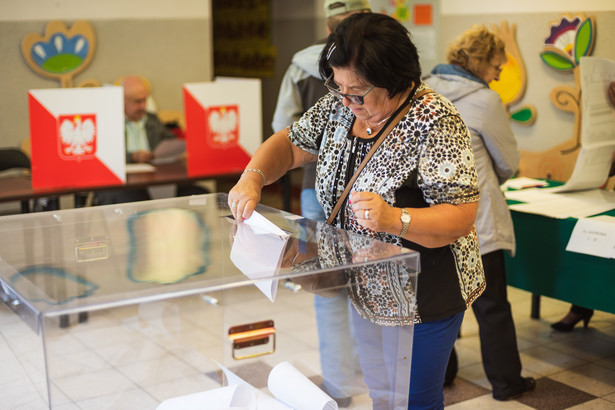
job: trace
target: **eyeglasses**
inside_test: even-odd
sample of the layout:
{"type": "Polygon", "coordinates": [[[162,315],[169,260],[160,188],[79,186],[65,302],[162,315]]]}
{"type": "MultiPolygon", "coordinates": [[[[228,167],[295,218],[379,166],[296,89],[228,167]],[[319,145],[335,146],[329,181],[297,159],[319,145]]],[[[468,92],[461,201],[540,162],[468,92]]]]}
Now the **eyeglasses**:
{"type": "Polygon", "coordinates": [[[364,105],[364,97],[374,88],[373,84],[363,95],[345,94],[341,93],[339,89],[333,88],[329,85],[333,77],[333,72],[327,79],[324,84],[332,95],[333,95],[341,100],[346,97],[352,104],[359,105],[364,105]]]}
{"type": "Polygon", "coordinates": [[[497,71],[500,72],[504,69],[503,68],[502,64],[498,65],[496,65],[489,63],[489,65],[497,71]]]}

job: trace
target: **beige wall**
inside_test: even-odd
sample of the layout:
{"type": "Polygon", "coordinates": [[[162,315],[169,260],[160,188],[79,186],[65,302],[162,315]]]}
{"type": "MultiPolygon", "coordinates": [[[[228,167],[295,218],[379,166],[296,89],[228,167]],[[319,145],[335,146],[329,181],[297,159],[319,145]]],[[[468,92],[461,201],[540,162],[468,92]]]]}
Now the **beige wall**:
{"type": "Polygon", "coordinates": [[[145,0],[133,0],[127,1],[112,0],[105,2],[90,0],[58,0],[51,2],[44,0],[6,0],[0,4],[0,59],[0,89],[2,93],[0,100],[0,146],[14,146],[29,135],[27,92],[30,89],[59,87],[59,82],[39,76],[26,65],[21,53],[20,43],[27,34],[34,32],[43,35],[48,21],[58,18],[70,26],[76,19],[85,19],[92,24],[96,36],[97,48],[93,59],[88,67],[74,78],[74,84],[91,79],[104,83],[111,83],[121,76],[132,73],[146,76],[152,84],[152,94],[159,109],[183,109],[181,87],[183,83],[211,80],[213,75],[210,0],[179,0],[162,5],[157,2],[155,7],[145,0]],[[123,3],[130,4],[130,9],[124,7],[123,3]],[[32,20],[27,19],[28,13],[32,16],[32,20]]]}
{"type": "MultiPolygon", "coordinates": [[[[92,23],[97,37],[97,51],[89,68],[75,78],[76,84],[89,78],[108,83],[127,73],[139,73],[149,78],[153,86],[153,95],[159,108],[182,109],[181,85],[186,82],[212,80],[212,65],[211,0],[179,0],[172,2],[152,2],[145,0],[111,0],[104,2],[96,0],[6,0],[0,3],[0,74],[0,88],[2,92],[0,99],[0,146],[16,145],[29,134],[27,100],[27,89],[57,87],[59,83],[38,76],[24,64],[19,45],[24,36],[31,32],[42,34],[49,20],[66,16],[65,22],[71,23],[78,19],[87,19],[92,23]]],[[[549,91],[558,84],[574,85],[570,74],[555,72],[540,61],[539,54],[548,23],[570,9],[559,9],[578,3],[571,0],[496,2],[485,0],[440,0],[440,23],[438,27],[438,54],[442,55],[449,41],[473,23],[499,24],[504,20],[517,25],[517,39],[528,70],[528,89],[522,102],[535,105],[538,111],[538,121],[531,127],[513,126],[522,149],[540,150],[570,138],[573,116],[557,110],[549,100],[549,91]]],[[[294,52],[308,45],[324,35],[323,0],[308,2],[300,0],[272,0],[273,43],[278,48],[274,77],[263,79],[263,135],[268,136],[271,131],[270,124],[280,82],[294,52]]],[[[596,16],[597,38],[593,55],[615,60],[615,24],[615,2],[611,0],[586,0],[583,5],[586,12],[596,16]]]]}

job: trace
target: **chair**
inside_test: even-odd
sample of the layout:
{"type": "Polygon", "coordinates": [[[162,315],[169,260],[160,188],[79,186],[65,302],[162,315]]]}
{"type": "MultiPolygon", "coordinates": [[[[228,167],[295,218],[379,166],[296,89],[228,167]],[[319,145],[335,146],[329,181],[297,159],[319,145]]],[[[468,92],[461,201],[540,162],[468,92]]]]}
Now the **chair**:
{"type": "MultiPolygon", "coordinates": [[[[13,169],[17,169],[30,170],[31,166],[30,160],[28,156],[21,150],[16,148],[0,148],[0,171],[4,171],[13,169]]],[[[21,209],[22,213],[30,212],[29,200],[21,200],[21,209]]]]}
{"type": "Polygon", "coordinates": [[[31,166],[29,157],[21,150],[16,148],[0,148],[0,171],[18,168],[28,169],[29,170],[31,166]]]}
{"type": "MultiPolygon", "coordinates": [[[[31,162],[29,157],[23,149],[13,148],[0,148],[0,172],[14,169],[16,170],[21,169],[30,173],[31,167],[31,162]]],[[[21,200],[21,213],[28,213],[32,211],[38,211],[55,210],[59,209],[59,197],[51,197],[47,198],[40,198],[35,200],[31,210],[29,200],[21,200]]]]}

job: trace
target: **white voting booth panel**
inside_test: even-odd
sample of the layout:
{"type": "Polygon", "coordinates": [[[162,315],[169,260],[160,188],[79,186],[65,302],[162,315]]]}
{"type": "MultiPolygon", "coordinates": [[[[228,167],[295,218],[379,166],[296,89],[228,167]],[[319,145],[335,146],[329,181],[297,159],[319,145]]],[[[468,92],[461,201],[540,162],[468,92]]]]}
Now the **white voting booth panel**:
{"type": "Polygon", "coordinates": [[[32,188],[87,187],[120,184],[125,182],[125,157],[123,97],[122,87],[103,87],[101,88],[75,88],[30,90],[28,94],[30,125],[32,188]]]}
{"type": "Polygon", "coordinates": [[[261,205],[246,223],[236,224],[230,215],[226,193],[1,217],[4,235],[0,236],[0,299],[23,320],[23,330],[6,341],[22,362],[37,394],[45,399],[51,408],[147,408],[164,410],[202,408],[335,409],[332,387],[352,398],[348,408],[403,408],[407,406],[419,254],[261,205]],[[336,297],[342,292],[348,309],[352,333],[339,326],[321,328],[327,341],[344,337],[352,340],[360,360],[336,365],[353,365],[354,377],[342,383],[329,378],[323,368],[334,363],[335,354],[322,363],[313,296],[336,297]],[[378,304],[381,292],[393,292],[403,308],[378,304]]]}
{"type": "Polygon", "coordinates": [[[186,134],[188,158],[187,165],[189,175],[197,176],[205,174],[239,172],[243,170],[262,141],[261,81],[258,79],[218,78],[214,82],[186,83],[183,88],[184,102],[184,110],[186,118],[186,134]]]}

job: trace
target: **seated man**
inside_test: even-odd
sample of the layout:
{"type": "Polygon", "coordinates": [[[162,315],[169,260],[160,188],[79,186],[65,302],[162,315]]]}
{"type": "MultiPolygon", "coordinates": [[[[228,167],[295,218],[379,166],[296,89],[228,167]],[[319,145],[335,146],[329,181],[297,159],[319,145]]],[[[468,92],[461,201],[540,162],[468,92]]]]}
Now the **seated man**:
{"type": "MultiPolygon", "coordinates": [[[[149,95],[149,87],[140,76],[131,75],[124,78],[121,84],[124,90],[125,131],[126,145],[126,163],[150,163],[154,158],[154,150],[163,140],[176,138],[175,134],[162,123],[155,114],[146,111],[146,102],[149,95]]],[[[119,190],[101,191],[96,194],[96,203],[100,205],[147,200],[151,199],[146,189],[134,189],[132,190],[119,190]]],[[[177,196],[208,193],[206,189],[190,184],[177,186],[177,196]]]]}

